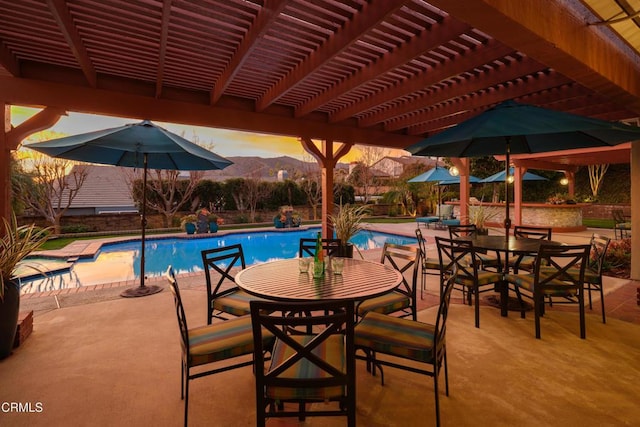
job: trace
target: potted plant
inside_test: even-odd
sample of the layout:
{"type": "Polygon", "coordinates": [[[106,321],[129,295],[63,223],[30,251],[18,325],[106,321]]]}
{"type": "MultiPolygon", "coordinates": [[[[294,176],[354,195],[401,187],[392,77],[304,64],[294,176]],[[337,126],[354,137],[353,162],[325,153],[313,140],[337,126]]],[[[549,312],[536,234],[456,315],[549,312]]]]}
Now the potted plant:
{"type": "Polygon", "coordinates": [[[188,214],[190,215],[185,215],[181,220],[181,229],[183,229],[188,234],[194,234],[196,230],[197,221],[198,219],[196,215],[194,214],[188,214]]]}
{"type": "Polygon", "coordinates": [[[363,228],[362,223],[367,214],[367,208],[365,205],[359,206],[345,204],[347,205],[340,205],[336,214],[329,216],[329,219],[332,223],[337,238],[340,239],[342,247],[340,251],[341,256],[348,257],[353,257],[353,244],[348,241],[359,231],[363,228]]]}
{"type": "Polygon", "coordinates": [[[219,230],[219,225],[218,220],[221,219],[216,214],[210,213],[208,216],[209,232],[211,233],[215,233],[219,230]]]}
{"type": "Polygon", "coordinates": [[[477,234],[488,234],[488,230],[486,227],[486,223],[497,215],[499,213],[494,209],[481,204],[475,205],[469,205],[469,222],[476,225],[477,234]]]}
{"type": "MultiPolygon", "coordinates": [[[[19,311],[20,293],[19,283],[16,279],[16,270],[20,262],[45,242],[48,237],[50,229],[41,229],[34,224],[21,226],[17,225],[16,217],[12,214],[10,221],[3,217],[4,231],[1,238],[0,261],[0,359],[4,359],[10,354],[13,347],[17,325],[19,311]]],[[[37,267],[24,263],[20,265],[39,271],[37,267]]]]}

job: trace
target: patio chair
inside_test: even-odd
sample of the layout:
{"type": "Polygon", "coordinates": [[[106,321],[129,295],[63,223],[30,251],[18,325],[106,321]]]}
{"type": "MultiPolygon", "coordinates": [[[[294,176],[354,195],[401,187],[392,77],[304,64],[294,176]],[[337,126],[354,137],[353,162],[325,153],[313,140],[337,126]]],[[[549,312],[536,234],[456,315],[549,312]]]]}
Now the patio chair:
{"type": "Polygon", "coordinates": [[[624,214],[623,210],[619,209],[612,210],[612,214],[614,222],[614,235],[617,239],[621,239],[630,237],[631,231],[631,219],[629,215],[624,214]]]}
{"type": "Polygon", "coordinates": [[[449,395],[446,341],[446,324],[452,289],[455,281],[455,274],[451,274],[446,281],[436,317],[435,324],[420,322],[372,312],[367,313],[355,328],[355,347],[364,351],[368,366],[372,366],[374,375],[377,368],[380,372],[382,386],[384,383],[383,365],[433,377],[435,401],[436,425],[440,426],[439,393],[438,382],[440,370],[444,367],[445,387],[445,394],[449,395]],[[377,353],[387,355],[382,359],[377,357],[377,353]],[[417,363],[428,366],[423,367],[417,363]]]}
{"type": "Polygon", "coordinates": [[[602,235],[594,233],[591,238],[590,244],[591,248],[589,264],[585,270],[585,289],[588,293],[589,307],[592,310],[592,291],[601,293],[600,294],[602,317],[603,323],[606,323],[605,305],[604,301],[603,284],[603,266],[606,255],[611,239],[602,235]]]}
{"type": "MultiPolygon", "coordinates": [[[[524,226],[518,225],[514,227],[514,236],[517,238],[523,238],[545,240],[551,240],[552,236],[552,228],[550,227],[524,226]]],[[[516,275],[520,269],[528,271],[532,271],[534,267],[534,263],[536,259],[535,255],[520,254],[520,255],[513,257],[509,259],[509,266],[516,275]]]]}
{"type": "MultiPolygon", "coordinates": [[[[478,230],[476,224],[460,224],[456,225],[449,225],[448,228],[450,239],[463,238],[475,238],[478,234],[478,230]]],[[[489,254],[485,251],[476,250],[475,253],[478,260],[483,268],[493,268],[497,271],[501,271],[503,266],[502,265],[500,254],[497,252],[489,254]]]]}
{"type": "MultiPolygon", "coordinates": [[[[305,256],[315,256],[316,238],[300,238],[299,245],[299,257],[301,258],[305,256]]],[[[323,250],[325,250],[327,256],[339,256],[340,250],[342,243],[340,239],[331,239],[321,238],[323,250]]]]}
{"type": "Polygon", "coordinates": [[[424,299],[424,293],[426,289],[426,276],[430,274],[440,276],[440,266],[438,258],[430,258],[427,256],[426,245],[426,241],[422,234],[420,228],[416,228],[415,232],[420,250],[421,268],[421,299],[424,299]]]}
{"type": "MultiPolygon", "coordinates": [[[[603,277],[602,273],[603,265],[607,250],[610,243],[611,239],[599,234],[593,233],[590,242],[590,251],[589,260],[584,273],[584,281],[585,289],[588,293],[589,308],[592,310],[592,298],[591,291],[600,293],[602,317],[602,322],[606,324],[606,319],[603,288],[603,277]]],[[[572,274],[577,275],[578,271],[577,267],[571,270],[572,274]]]]}
{"type": "Polygon", "coordinates": [[[449,276],[455,272],[455,285],[463,294],[463,300],[470,305],[472,304],[472,295],[475,296],[475,327],[479,328],[480,324],[479,297],[480,293],[494,290],[496,285],[502,281],[502,273],[480,269],[475,249],[472,242],[466,240],[448,239],[440,237],[436,237],[436,243],[438,251],[441,276],[441,294],[449,276]]]}
{"type": "Polygon", "coordinates": [[[561,301],[553,301],[553,304],[578,304],[580,321],[580,336],[583,340],[586,336],[585,325],[584,302],[585,271],[589,256],[591,245],[556,245],[543,243],[540,247],[534,267],[534,273],[506,274],[506,280],[515,286],[515,290],[521,305],[521,317],[525,318],[525,307],[522,300],[524,290],[533,300],[535,316],[535,328],[536,338],[540,339],[540,319],[545,313],[545,299],[562,298],[561,301]]]}
{"type": "Polygon", "coordinates": [[[201,251],[207,290],[207,314],[208,324],[212,323],[213,319],[227,320],[232,316],[244,316],[250,314],[249,301],[257,298],[246,293],[235,284],[235,280],[230,271],[239,263],[242,269],[246,268],[244,254],[240,243],[228,246],[201,251]],[[217,275],[217,282],[214,286],[213,273],[217,275]]]}
{"type": "Polygon", "coordinates": [[[251,313],[255,342],[254,346],[256,401],[256,426],[265,427],[266,418],[279,417],[296,417],[303,422],[307,416],[346,416],[348,426],[356,426],[354,324],[354,310],[352,301],[326,302],[294,302],[251,301],[251,313]],[[265,331],[272,333],[275,337],[270,365],[265,363],[264,353],[268,350],[263,344],[266,340],[265,331]]]}
{"type": "Polygon", "coordinates": [[[356,307],[356,312],[359,317],[363,317],[366,313],[371,311],[384,314],[399,313],[399,317],[406,317],[411,316],[413,320],[417,320],[417,311],[416,290],[418,266],[420,262],[420,249],[416,247],[385,243],[383,249],[380,262],[384,264],[389,263],[394,268],[403,274],[403,279],[399,286],[392,291],[380,296],[364,300],[359,302],[356,307]],[[405,273],[409,273],[409,279],[405,278],[405,273]]]}
{"type": "MultiPolygon", "coordinates": [[[[167,270],[166,275],[174,300],[180,335],[182,352],[181,369],[181,399],[185,400],[184,417],[184,426],[188,424],[189,381],[198,378],[246,366],[253,365],[253,360],[249,357],[239,357],[252,354],[254,345],[253,331],[250,316],[241,317],[224,322],[189,329],[177,281],[171,265],[167,270]],[[221,364],[214,368],[206,370],[201,369],[194,373],[190,372],[193,368],[237,358],[241,358],[233,363],[221,364]]],[[[269,333],[265,333],[262,338],[261,349],[268,349],[274,337],[269,333]]]]}

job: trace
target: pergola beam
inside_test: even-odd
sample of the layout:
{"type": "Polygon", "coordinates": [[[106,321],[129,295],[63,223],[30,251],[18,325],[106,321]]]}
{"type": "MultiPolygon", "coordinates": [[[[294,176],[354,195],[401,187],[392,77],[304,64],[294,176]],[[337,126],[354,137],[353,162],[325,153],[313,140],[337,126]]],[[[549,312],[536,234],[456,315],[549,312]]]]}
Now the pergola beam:
{"type": "Polygon", "coordinates": [[[470,30],[469,26],[451,18],[445,18],[442,22],[434,24],[431,28],[423,30],[420,34],[414,37],[395,51],[389,52],[373,64],[367,67],[363,67],[359,71],[330,89],[323,92],[297,108],[296,113],[297,117],[305,116],[313,111],[370,81],[375,79],[411,61],[415,58],[440,46],[470,30]]]}
{"type": "Polygon", "coordinates": [[[399,134],[392,134],[375,129],[363,129],[337,124],[331,124],[317,118],[296,119],[282,111],[258,113],[229,102],[234,108],[226,106],[210,106],[204,98],[201,103],[161,99],[157,99],[151,95],[136,95],[128,93],[23,79],[0,77],[0,91],[8,102],[15,105],[50,105],[69,111],[144,119],[149,118],[160,121],[188,124],[208,127],[291,136],[307,135],[315,139],[324,139],[355,144],[364,144],[395,148],[404,148],[419,141],[422,137],[399,134]]]}
{"type": "Polygon", "coordinates": [[[67,8],[66,2],[62,0],[46,0],[52,14],[57,23],[60,30],[82,70],[87,81],[91,87],[97,87],[97,77],[95,69],[91,62],[88,54],[71,16],[67,8]]]}
{"type": "MultiPolygon", "coordinates": [[[[512,80],[545,70],[546,67],[537,62],[525,57],[524,59],[484,72],[469,78],[460,83],[452,84],[444,88],[430,91],[402,104],[382,110],[380,113],[369,116],[359,121],[361,126],[366,127],[389,121],[442,102],[497,85],[506,81],[512,80]]],[[[388,123],[387,130],[399,127],[394,123],[388,123]]]]}
{"type": "Polygon", "coordinates": [[[342,52],[364,34],[377,25],[398,9],[404,6],[401,2],[378,0],[372,0],[364,5],[362,9],[351,22],[346,23],[344,27],[332,36],[305,60],[297,65],[283,78],[276,84],[266,91],[256,103],[255,109],[259,112],[264,110],[270,105],[274,103],[281,97],[296,87],[328,61],[342,52]]]}
{"type": "Polygon", "coordinates": [[[595,27],[588,25],[561,1],[537,0],[518,1],[508,0],[466,0],[462,1],[442,0],[430,0],[431,5],[445,9],[453,15],[519,51],[526,52],[528,56],[554,69],[575,81],[640,115],[640,61],[622,52],[595,27]]]}
{"type": "Polygon", "coordinates": [[[514,51],[509,47],[500,44],[490,39],[486,44],[475,47],[457,56],[453,59],[440,63],[435,66],[426,68],[423,72],[414,76],[400,84],[354,103],[350,106],[337,111],[330,116],[330,122],[338,122],[392,101],[411,94],[416,91],[424,89],[443,80],[470,70],[480,65],[505,56],[514,51]]]}
{"type": "Polygon", "coordinates": [[[238,47],[231,60],[227,65],[216,82],[211,92],[210,99],[211,106],[217,103],[226,89],[232,81],[243,65],[248,59],[250,55],[269,28],[288,4],[292,1],[290,0],[266,0],[261,10],[258,14],[251,28],[247,33],[238,47]]]}
{"type": "MultiPolygon", "coordinates": [[[[412,126],[409,130],[411,134],[423,134],[432,132],[443,127],[434,127],[430,122],[444,118],[443,122],[447,122],[447,118],[456,119],[446,125],[450,126],[458,122],[461,116],[455,114],[459,112],[471,111],[474,115],[483,111],[487,108],[497,103],[508,100],[518,98],[527,94],[561,86],[570,83],[568,79],[556,73],[551,73],[547,75],[541,73],[533,77],[524,78],[509,85],[470,94],[432,109],[424,111],[412,116],[412,122],[425,121],[420,125],[412,126]]],[[[390,130],[410,126],[403,120],[398,120],[389,125],[390,130]]]]}
{"type": "Polygon", "coordinates": [[[164,80],[164,76],[165,60],[169,28],[169,23],[172,0],[164,0],[162,10],[162,18],[160,36],[158,58],[158,64],[156,80],[155,98],[159,98],[161,94],[164,80]]]}

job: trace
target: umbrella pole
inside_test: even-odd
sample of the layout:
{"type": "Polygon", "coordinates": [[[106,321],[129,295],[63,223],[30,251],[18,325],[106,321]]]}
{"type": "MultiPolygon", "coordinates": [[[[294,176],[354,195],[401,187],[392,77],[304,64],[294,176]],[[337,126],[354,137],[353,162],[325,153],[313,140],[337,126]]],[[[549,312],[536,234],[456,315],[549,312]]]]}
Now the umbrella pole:
{"type": "Polygon", "coordinates": [[[141,246],[140,269],[140,286],[133,288],[129,288],[121,293],[121,297],[139,297],[154,294],[161,291],[162,287],[156,285],[148,286],[145,285],[145,251],[146,229],[147,222],[146,215],[146,196],[147,180],[148,158],[148,154],[144,152],[143,194],[141,218],[141,246]]]}

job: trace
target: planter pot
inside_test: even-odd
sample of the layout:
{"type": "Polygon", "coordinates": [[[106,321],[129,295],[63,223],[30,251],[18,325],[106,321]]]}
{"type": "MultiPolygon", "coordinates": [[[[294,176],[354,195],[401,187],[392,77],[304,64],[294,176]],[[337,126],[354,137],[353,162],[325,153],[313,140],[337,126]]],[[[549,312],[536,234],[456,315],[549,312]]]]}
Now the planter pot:
{"type": "Polygon", "coordinates": [[[11,281],[5,284],[5,288],[4,299],[0,303],[0,360],[8,357],[13,349],[18,320],[20,296],[19,288],[16,282],[11,281]]]}
{"type": "Polygon", "coordinates": [[[209,225],[209,232],[212,233],[216,233],[218,230],[218,224],[215,222],[210,222],[209,225]]]}
{"type": "Polygon", "coordinates": [[[489,234],[489,230],[485,228],[477,228],[476,230],[476,234],[479,235],[487,235],[489,234]]]}
{"type": "Polygon", "coordinates": [[[346,244],[341,246],[339,251],[338,252],[338,256],[346,258],[353,258],[353,254],[354,248],[353,244],[349,243],[346,244]]]}
{"type": "Polygon", "coordinates": [[[185,229],[187,234],[194,234],[196,230],[196,225],[192,223],[186,223],[185,225],[185,229]]]}

